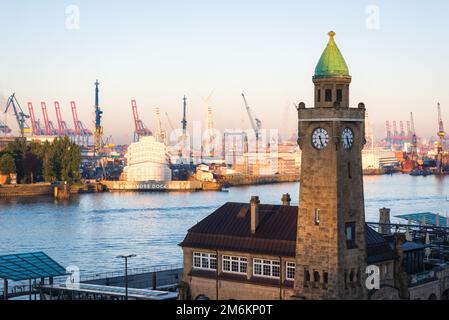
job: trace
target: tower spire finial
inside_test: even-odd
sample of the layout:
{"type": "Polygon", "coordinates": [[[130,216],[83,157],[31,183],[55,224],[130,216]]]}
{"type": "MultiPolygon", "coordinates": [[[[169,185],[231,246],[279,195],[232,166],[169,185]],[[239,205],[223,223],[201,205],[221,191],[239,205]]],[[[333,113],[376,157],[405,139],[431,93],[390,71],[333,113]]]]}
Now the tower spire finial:
{"type": "Polygon", "coordinates": [[[334,31],[330,31],[328,34],[331,40],[333,40],[334,36],[335,38],[336,33],[334,31]]]}

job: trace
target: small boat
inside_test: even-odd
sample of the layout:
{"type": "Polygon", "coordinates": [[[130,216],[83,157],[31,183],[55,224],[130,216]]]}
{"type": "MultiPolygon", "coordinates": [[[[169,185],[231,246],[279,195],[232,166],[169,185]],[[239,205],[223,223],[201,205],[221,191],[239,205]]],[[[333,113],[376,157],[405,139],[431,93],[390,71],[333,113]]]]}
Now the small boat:
{"type": "Polygon", "coordinates": [[[426,176],[431,175],[431,171],[430,171],[426,169],[416,169],[410,172],[411,177],[412,176],[426,176]]]}

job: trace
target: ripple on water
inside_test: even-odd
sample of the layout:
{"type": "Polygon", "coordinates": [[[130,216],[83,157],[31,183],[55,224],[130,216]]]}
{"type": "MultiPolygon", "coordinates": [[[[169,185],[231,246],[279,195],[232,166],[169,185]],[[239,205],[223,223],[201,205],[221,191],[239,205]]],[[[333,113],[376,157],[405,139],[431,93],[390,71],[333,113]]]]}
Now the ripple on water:
{"type": "MultiPolygon", "coordinates": [[[[139,256],[130,262],[130,267],[147,267],[152,265],[181,263],[182,259],[182,252],[178,245],[184,238],[188,229],[226,202],[248,202],[251,196],[258,195],[263,203],[279,203],[283,193],[290,193],[293,199],[298,199],[299,188],[297,183],[232,188],[229,193],[216,192],[198,193],[111,193],[77,196],[65,203],[56,203],[50,198],[16,199],[0,199],[0,254],[34,251],[44,251],[63,265],[78,265],[82,270],[100,272],[121,269],[124,263],[115,257],[122,254],[133,253],[139,256]]],[[[427,211],[444,213],[449,210],[449,203],[446,199],[449,192],[449,179],[413,177],[406,175],[370,177],[365,178],[365,204],[367,221],[377,221],[379,208],[388,207],[392,209],[392,215],[414,212],[427,211]]]]}

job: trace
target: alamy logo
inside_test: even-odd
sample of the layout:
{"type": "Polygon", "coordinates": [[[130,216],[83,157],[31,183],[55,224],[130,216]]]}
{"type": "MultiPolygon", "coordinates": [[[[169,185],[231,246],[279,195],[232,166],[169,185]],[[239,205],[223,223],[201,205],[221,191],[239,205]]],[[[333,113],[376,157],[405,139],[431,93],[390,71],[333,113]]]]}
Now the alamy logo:
{"type": "Polygon", "coordinates": [[[366,7],[366,13],[368,16],[366,20],[366,28],[369,30],[379,30],[380,28],[380,10],[379,6],[375,5],[370,5],[366,7]]]}
{"type": "Polygon", "coordinates": [[[366,281],[366,288],[369,290],[379,290],[380,288],[380,269],[379,267],[374,265],[369,265],[366,270],[366,274],[368,275],[366,281]]]}
{"type": "Polygon", "coordinates": [[[68,6],[67,6],[65,11],[66,15],[65,25],[67,30],[79,30],[80,28],[80,10],[79,6],[75,5],[70,5],[68,6]]]}

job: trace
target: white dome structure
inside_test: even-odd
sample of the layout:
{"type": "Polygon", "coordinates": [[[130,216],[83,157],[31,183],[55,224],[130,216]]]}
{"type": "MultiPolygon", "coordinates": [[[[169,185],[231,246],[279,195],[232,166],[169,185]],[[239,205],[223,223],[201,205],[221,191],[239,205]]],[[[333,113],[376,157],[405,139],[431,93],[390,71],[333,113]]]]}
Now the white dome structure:
{"type": "Polygon", "coordinates": [[[131,182],[158,181],[172,181],[172,174],[167,161],[167,149],[165,144],[159,142],[152,136],[147,137],[141,137],[140,141],[132,144],[128,147],[128,151],[126,155],[127,161],[127,165],[124,169],[124,180],[131,182]]]}

